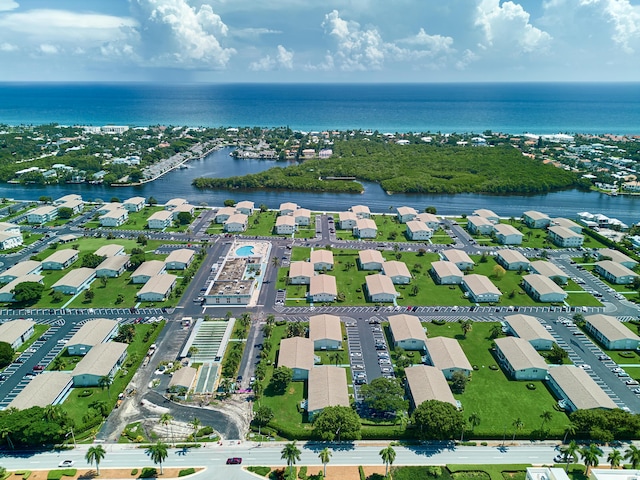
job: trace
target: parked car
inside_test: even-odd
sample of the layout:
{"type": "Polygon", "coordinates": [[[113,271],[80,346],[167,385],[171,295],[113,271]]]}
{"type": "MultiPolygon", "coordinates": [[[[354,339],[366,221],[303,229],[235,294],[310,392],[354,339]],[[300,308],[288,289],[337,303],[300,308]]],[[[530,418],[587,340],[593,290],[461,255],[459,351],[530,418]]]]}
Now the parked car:
{"type": "Polygon", "coordinates": [[[237,464],[241,464],[242,462],[242,458],[240,457],[231,457],[226,460],[226,464],[230,465],[231,464],[235,465],[237,464]]]}
{"type": "Polygon", "coordinates": [[[74,461],[69,459],[68,459],[60,462],[58,466],[61,467],[66,468],[71,467],[74,465],[74,461]]]}

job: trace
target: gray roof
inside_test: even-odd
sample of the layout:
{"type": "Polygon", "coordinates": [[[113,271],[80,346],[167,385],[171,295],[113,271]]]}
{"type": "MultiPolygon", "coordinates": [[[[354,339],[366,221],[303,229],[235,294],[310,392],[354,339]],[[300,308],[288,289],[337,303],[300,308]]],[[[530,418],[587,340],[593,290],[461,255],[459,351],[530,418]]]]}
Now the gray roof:
{"type": "Polygon", "coordinates": [[[34,406],[44,407],[53,403],[58,396],[67,388],[72,381],[71,373],[67,372],[42,372],[31,380],[25,387],[11,402],[7,408],[16,408],[22,410],[30,408],[34,406]]]}
{"type": "Polygon", "coordinates": [[[618,408],[616,404],[611,399],[590,376],[590,375],[581,368],[571,365],[563,365],[550,368],[548,374],[554,380],[569,399],[578,409],[592,409],[597,408],[614,409],[618,408]]]}
{"type": "Polygon", "coordinates": [[[436,400],[449,403],[457,407],[457,403],[441,370],[435,367],[424,365],[415,365],[405,369],[405,374],[408,387],[416,407],[425,401],[430,400],[436,400]]]}
{"type": "Polygon", "coordinates": [[[165,264],[171,262],[189,263],[195,254],[195,251],[191,249],[178,249],[172,251],[165,260],[165,264]]]}
{"type": "Polygon", "coordinates": [[[450,276],[462,277],[464,275],[454,262],[447,261],[436,261],[431,264],[433,269],[441,279],[450,276]]]}
{"type": "Polygon", "coordinates": [[[79,252],[73,249],[61,249],[63,250],[58,250],[45,259],[44,258],[43,263],[48,262],[54,262],[62,264],[77,256],[79,252]]]}
{"type": "Polygon", "coordinates": [[[104,245],[95,251],[95,255],[109,257],[119,255],[124,249],[123,245],[113,244],[104,245]]]}
{"type": "Polygon", "coordinates": [[[322,314],[309,317],[309,338],[312,340],[318,340],[327,339],[331,340],[342,341],[342,332],[341,328],[340,317],[334,315],[322,314]]]}
{"type": "Polygon", "coordinates": [[[314,276],[310,278],[309,293],[312,297],[313,296],[320,294],[337,295],[337,288],[336,279],[334,276],[323,274],[314,276]]]}
{"type": "Polygon", "coordinates": [[[177,279],[177,276],[170,274],[161,274],[150,277],[150,278],[137,293],[137,296],[147,293],[156,293],[160,294],[164,296],[172,289],[177,279]]]}
{"type": "Polygon", "coordinates": [[[601,257],[605,256],[611,258],[614,262],[621,263],[630,263],[637,264],[638,262],[634,260],[625,254],[617,250],[609,248],[598,249],[598,255],[601,257]]]}
{"type": "Polygon", "coordinates": [[[98,270],[105,269],[118,271],[128,263],[130,259],[130,255],[116,255],[114,256],[108,257],[104,260],[96,267],[96,271],[98,270]]]}
{"type": "Polygon", "coordinates": [[[32,260],[26,260],[16,264],[8,269],[1,273],[0,272],[0,276],[13,276],[18,277],[23,276],[29,274],[41,266],[41,262],[32,260]]]}
{"type": "Polygon", "coordinates": [[[28,320],[14,320],[1,324],[0,325],[0,340],[7,343],[12,344],[20,337],[26,333],[29,329],[35,325],[35,322],[28,320]]]}
{"type": "Polygon", "coordinates": [[[540,339],[554,341],[553,337],[534,316],[519,314],[505,316],[505,320],[518,337],[528,341],[536,340],[540,339]]]}
{"type": "Polygon", "coordinates": [[[184,387],[188,389],[191,388],[196,376],[197,372],[195,368],[186,366],[188,367],[183,367],[173,372],[172,377],[169,383],[169,387],[177,386],[178,387],[184,387]]]}
{"type": "Polygon", "coordinates": [[[608,272],[616,278],[626,276],[631,276],[635,277],[639,275],[638,274],[621,264],[610,260],[596,262],[596,266],[608,272]]]}
{"type": "Polygon", "coordinates": [[[120,358],[127,349],[127,344],[116,342],[109,342],[94,346],[83,358],[76,366],[72,372],[72,376],[87,375],[92,375],[102,377],[109,374],[120,358]]]}
{"type": "Polygon", "coordinates": [[[586,316],[585,321],[590,324],[610,341],[629,339],[634,340],[640,340],[640,337],[634,333],[614,317],[608,315],[598,314],[586,316]]]}
{"type": "Polygon", "coordinates": [[[533,368],[537,368],[546,370],[548,367],[542,356],[540,356],[530,343],[526,340],[515,337],[495,338],[495,343],[514,370],[517,371],[533,368]]]}
{"type": "Polygon", "coordinates": [[[529,264],[530,262],[523,254],[516,250],[507,249],[497,250],[496,254],[499,256],[508,264],[519,262],[521,262],[529,264]]]}
{"type": "Polygon", "coordinates": [[[523,277],[523,282],[528,284],[536,291],[541,295],[549,294],[554,293],[561,294],[565,296],[568,294],[552,280],[548,277],[542,275],[536,274],[530,274],[523,277]]]}
{"type": "Polygon", "coordinates": [[[530,267],[537,273],[549,277],[561,277],[568,278],[568,275],[552,262],[540,260],[531,262],[530,267]]]}
{"type": "Polygon", "coordinates": [[[442,252],[445,259],[454,263],[459,263],[463,262],[467,263],[474,264],[473,260],[469,256],[465,251],[454,249],[449,249],[442,252]]]}
{"type": "Polygon", "coordinates": [[[115,320],[103,319],[95,319],[84,324],[72,337],[68,342],[66,346],[77,345],[87,345],[94,346],[103,342],[119,323],[115,320]]]}
{"type": "Polygon", "coordinates": [[[338,367],[325,365],[314,367],[309,371],[308,384],[308,404],[307,408],[309,412],[317,411],[329,406],[342,406],[349,407],[350,403],[348,393],[346,373],[345,369],[338,367]]]}
{"type": "Polygon", "coordinates": [[[311,339],[299,337],[286,338],[281,340],[278,358],[278,367],[283,366],[291,368],[296,368],[306,370],[311,370],[314,366],[314,345],[311,339]]]}
{"type": "Polygon", "coordinates": [[[383,275],[377,274],[365,276],[365,279],[367,290],[370,295],[383,294],[398,295],[396,290],[390,277],[383,275]]]}
{"type": "Polygon", "coordinates": [[[421,323],[419,318],[412,315],[401,314],[388,317],[389,325],[393,338],[396,342],[411,339],[421,340],[425,342],[427,341],[427,336],[421,323]]]}
{"type": "Polygon", "coordinates": [[[483,275],[475,274],[471,274],[463,276],[463,282],[471,292],[475,295],[492,294],[501,295],[500,290],[493,284],[489,278],[483,275]]]}
{"type": "Polygon", "coordinates": [[[164,261],[156,260],[149,260],[142,263],[131,275],[131,277],[140,276],[147,276],[151,277],[160,274],[165,269],[165,265],[164,261]]]}
{"type": "Polygon", "coordinates": [[[444,337],[433,337],[426,340],[426,347],[433,364],[438,369],[443,370],[453,368],[471,371],[472,367],[458,341],[452,338],[444,337]]]}
{"type": "Polygon", "coordinates": [[[95,269],[85,267],[81,267],[70,271],[63,277],[55,283],[52,287],[65,286],[76,288],[80,286],[95,275],[95,269]]]}

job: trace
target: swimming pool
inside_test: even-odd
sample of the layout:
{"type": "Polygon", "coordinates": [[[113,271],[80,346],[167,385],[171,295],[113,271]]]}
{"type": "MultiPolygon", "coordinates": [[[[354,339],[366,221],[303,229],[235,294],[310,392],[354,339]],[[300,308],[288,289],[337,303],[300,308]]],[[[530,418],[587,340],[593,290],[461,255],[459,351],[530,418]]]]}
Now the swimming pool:
{"type": "Polygon", "coordinates": [[[254,254],[254,247],[251,245],[246,245],[241,247],[236,250],[235,255],[241,257],[245,257],[250,256],[254,254]]]}

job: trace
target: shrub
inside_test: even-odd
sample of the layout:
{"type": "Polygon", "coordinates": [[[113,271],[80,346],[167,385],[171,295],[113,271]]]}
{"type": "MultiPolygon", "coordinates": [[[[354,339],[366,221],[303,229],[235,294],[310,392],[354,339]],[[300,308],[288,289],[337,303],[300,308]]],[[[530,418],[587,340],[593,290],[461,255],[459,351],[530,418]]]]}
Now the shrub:
{"type": "Polygon", "coordinates": [[[258,475],[263,476],[267,476],[271,470],[271,468],[270,467],[262,466],[251,466],[247,467],[247,470],[258,475]]]}
{"type": "Polygon", "coordinates": [[[180,469],[178,476],[180,477],[190,475],[195,473],[195,469],[193,468],[189,468],[181,470],[180,469]]]}
{"type": "Polygon", "coordinates": [[[307,478],[307,468],[306,466],[302,466],[299,471],[298,474],[298,478],[301,480],[306,480],[307,478]]]}
{"type": "Polygon", "coordinates": [[[364,470],[362,466],[359,466],[358,468],[359,472],[360,480],[366,480],[366,476],[364,470]]]}
{"type": "Polygon", "coordinates": [[[496,371],[500,369],[499,368],[497,365],[493,364],[489,366],[489,369],[496,371]]]}
{"type": "Polygon", "coordinates": [[[489,444],[486,442],[481,442],[481,446],[486,446],[489,444]]]}
{"type": "Polygon", "coordinates": [[[278,326],[284,326],[286,323],[287,322],[283,320],[279,320],[275,322],[275,325],[278,326]]]}
{"type": "Polygon", "coordinates": [[[156,477],[157,475],[157,469],[153,467],[144,467],[140,475],[140,478],[149,478],[156,477]]]}
{"type": "Polygon", "coordinates": [[[138,474],[138,470],[139,469],[136,468],[132,469],[131,474],[133,476],[137,475],[138,474]]]}
{"type": "Polygon", "coordinates": [[[205,426],[198,431],[197,436],[200,437],[208,436],[214,433],[214,429],[210,426],[205,426]]]}
{"type": "Polygon", "coordinates": [[[434,319],[436,320],[432,320],[432,323],[440,326],[445,325],[446,321],[443,319],[434,319]]]}
{"type": "Polygon", "coordinates": [[[531,390],[535,390],[536,389],[536,385],[532,383],[527,383],[526,385],[527,389],[531,390]]]}
{"type": "Polygon", "coordinates": [[[60,480],[64,476],[68,476],[72,477],[76,475],[77,471],[77,469],[61,469],[57,470],[53,470],[49,471],[47,478],[47,480],[60,480]]]}
{"type": "Polygon", "coordinates": [[[473,365],[472,367],[474,371],[478,371],[479,370],[479,366],[477,365],[473,365]]]}
{"type": "Polygon", "coordinates": [[[459,445],[464,446],[477,446],[477,442],[469,441],[465,441],[467,442],[460,442],[459,445]]]}

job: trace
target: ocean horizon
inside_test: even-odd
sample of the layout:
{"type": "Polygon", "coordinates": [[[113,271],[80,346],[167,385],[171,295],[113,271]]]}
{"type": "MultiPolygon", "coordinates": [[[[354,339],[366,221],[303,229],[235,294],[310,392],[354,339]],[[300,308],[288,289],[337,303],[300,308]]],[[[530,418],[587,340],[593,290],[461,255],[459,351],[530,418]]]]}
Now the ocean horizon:
{"type": "Polygon", "coordinates": [[[133,126],[164,125],[223,127],[290,127],[297,130],[376,130],[382,132],[408,132],[481,133],[486,130],[513,134],[532,133],[543,134],[568,133],[640,135],[640,83],[580,83],[574,82],[520,83],[330,83],[256,83],[190,84],[122,83],[12,83],[0,83],[0,124],[16,125],[56,123],[66,125],[93,125],[120,124],[133,126]]]}

